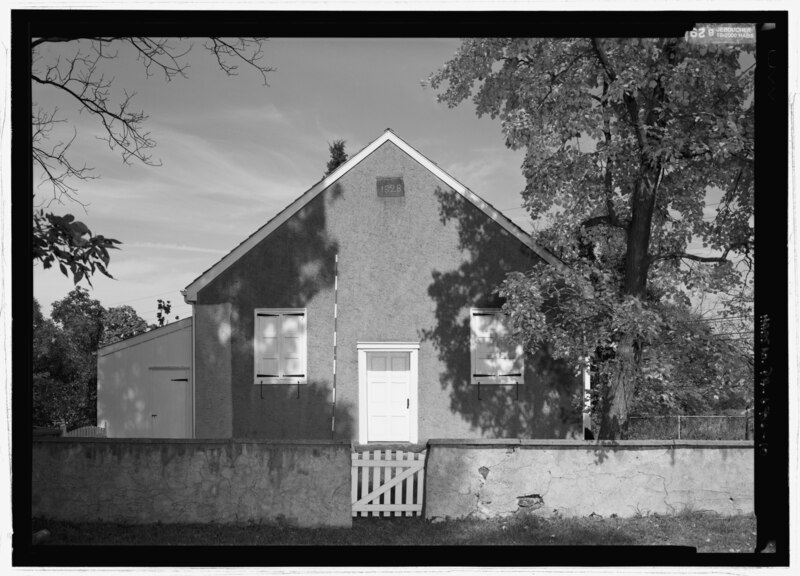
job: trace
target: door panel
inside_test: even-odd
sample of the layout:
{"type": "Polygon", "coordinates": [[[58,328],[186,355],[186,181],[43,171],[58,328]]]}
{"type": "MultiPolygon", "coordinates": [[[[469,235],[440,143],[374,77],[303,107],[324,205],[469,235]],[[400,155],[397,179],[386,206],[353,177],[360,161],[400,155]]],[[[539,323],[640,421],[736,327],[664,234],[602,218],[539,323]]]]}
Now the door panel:
{"type": "Polygon", "coordinates": [[[369,441],[410,441],[409,397],[410,393],[410,356],[408,352],[368,352],[367,357],[367,390],[368,436],[369,441]]]}
{"type": "Polygon", "coordinates": [[[152,438],[191,438],[189,415],[191,411],[191,394],[188,370],[164,370],[154,372],[153,407],[153,416],[152,438]]]}

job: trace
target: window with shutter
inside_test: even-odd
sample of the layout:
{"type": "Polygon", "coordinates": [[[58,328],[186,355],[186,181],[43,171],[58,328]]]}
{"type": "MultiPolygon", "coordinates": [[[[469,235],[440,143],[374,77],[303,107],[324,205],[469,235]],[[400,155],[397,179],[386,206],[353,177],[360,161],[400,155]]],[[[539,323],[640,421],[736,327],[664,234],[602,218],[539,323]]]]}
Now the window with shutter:
{"type": "Polygon", "coordinates": [[[471,313],[471,383],[476,384],[505,384],[524,383],[523,377],[524,369],[524,352],[522,346],[513,340],[507,326],[507,318],[500,309],[486,309],[472,308],[471,313]]]}
{"type": "Polygon", "coordinates": [[[307,314],[306,309],[256,309],[254,320],[254,383],[259,384],[276,384],[307,383],[306,324],[307,314]]]}

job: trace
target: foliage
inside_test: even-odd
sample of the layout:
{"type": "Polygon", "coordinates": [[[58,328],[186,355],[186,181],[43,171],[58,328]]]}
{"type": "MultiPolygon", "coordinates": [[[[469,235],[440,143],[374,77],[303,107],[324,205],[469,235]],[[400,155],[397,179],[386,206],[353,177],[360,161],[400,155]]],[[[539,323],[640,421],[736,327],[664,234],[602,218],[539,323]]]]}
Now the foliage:
{"type": "Polygon", "coordinates": [[[80,349],[92,352],[96,350],[102,337],[103,329],[103,318],[105,310],[98,300],[90,298],[88,291],[78,286],[68,293],[66,297],[53,303],[51,317],[61,328],[65,333],[80,349]]]}
{"type": "Polygon", "coordinates": [[[158,305],[157,319],[159,327],[163,326],[167,321],[167,316],[170,314],[172,306],[171,305],[171,301],[167,300],[158,299],[157,303],[158,305]]]}
{"type": "Polygon", "coordinates": [[[698,316],[676,307],[662,306],[656,308],[663,320],[659,334],[648,343],[644,353],[632,414],[683,414],[687,415],[720,414],[735,411],[740,413],[753,405],[753,366],[748,361],[749,350],[739,343],[719,336],[698,316]]]}
{"type": "MultiPolygon", "coordinates": [[[[112,61],[125,55],[137,58],[148,77],[157,72],[169,81],[178,76],[186,77],[192,44],[185,40],[132,37],[95,37],[89,38],[44,37],[34,39],[31,44],[32,56],[31,78],[35,96],[44,90],[60,95],[78,106],[81,112],[96,120],[109,148],[121,155],[123,162],[138,161],[148,165],[158,165],[151,152],[157,143],[145,129],[146,115],[133,107],[133,93],[115,86],[112,61]]],[[[121,242],[101,235],[93,235],[85,224],[75,221],[72,215],[60,216],[40,209],[34,213],[33,256],[48,269],[55,261],[66,276],[72,275],[75,284],[89,277],[97,270],[108,276],[108,250],[121,242]]],[[[57,108],[48,109],[34,102],[32,113],[32,161],[41,178],[40,185],[50,189],[51,198],[34,197],[35,204],[49,206],[51,202],[77,201],[75,182],[96,178],[91,167],[76,160],[72,154],[72,146],[78,134],[75,130],[66,138],[61,124],[69,124],[69,119],[60,115],[57,108]]],[[[263,38],[226,38],[210,37],[202,44],[226,74],[235,75],[241,63],[256,70],[266,83],[266,74],[273,70],[261,63],[263,38]]]]}
{"type": "Polygon", "coordinates": [[[103,325],[103,335],[99,344],[100,347],[106,346],[127,338],[146,332],[149,328],[145,320],[141,318],[131,306],[127,305],[107,309],[103,315],[102,321],[103,325]]]}
{"type": "MultiPolygon", "coordinates": [[[[701,317],[685,307],[652,299],[641,299],[621,293],[614,275],[578,259],[565,271],[544,263],[537,264],[527,273],[510,273],[499,290],[517,335],[532,349],[547,343],[554,356],[571,359],[577,371],[582,366],[590,367],[596,384],[605,384],[619,372],[621,360],[615,352],[624,338],[634,339],[637,364],[633,379],[634,390],[627,409],[631,414],[700,414],[719,413],[727,409],[743,409],[752,404],[753,366],[747,361],[748,350],[718,336],[701,317]]],[[[606,410],[605,385],[594,386],[593,397],[596,418],[606,410]]]]}
{"type": "Polygon", "coordinates": [[[676,39],[465,39],[454,57],[428,79],[442,101],[453,107],[472,96],[478,114],[500,119],[508,147],[525,149],[523,201],[533,219],[543,226],[534,239],[558,257],[566,266],[538,266],[528,274],[511,274],[500,290],[517,331],[533,346],[547,340],[577,367],[591,359],[601,378],[599,403],[611,437],[637,405],[679,406],[688,411],[710,402],[705,395],[701,403],[693,386],[722,395],[742,379],[728,373],[734,359],[746,358],[747,352],[732,350],[691,319],[691,308],[700,298],[711,297],[723,307],[722,315],[752,314],[753,182],[753,128],[752,67],[743,69],[748,45],[695,46],[676,39]],[[714,366],[716,384],[705,387],[680,370],[681,364],[714,366]],[[721,196],[710,221],[705,217],[714,206],[707,201],[716,194],[721,196]],[[692,252],[692,241],[702,242],[706,254],[692,252]]]}
{"type": "Polygon", "coordinates": [[[33,329],[33,372],[32,376],[33,424],[39,426],[64,425],[70,428],[82,425],[96,425],[97,348],[147,330],[147,323],[129,306],[105,309],[98,300],[92,299],[84,288],[76,287],[66,297],[52,304],[51,319],[44,318],[39,304],[34,298],[33,329]]]}
{"type": "Polygon", "coordinates": [[[326,167],[326,176],[331,173],[342,164],[348,160],[348,155],[345,150],[345,146],[346,142],[343,140],[336,140],[331,144],[329,146],[329,151],[331,156],[326,167]]]}
{"type": "Polygon", "coordinates": [[[33,324],[33,364],[32,385],[33,407],[33,424],[39,426],[60,425],[75,426],[86,422],[87,395],[82,380],[84,374],[83,365],[75,342],[59,327],[52,320],[43,318],[38,302],[34,299],[33,324]]]}
{"type": "Polygon", "coordinates": [[[81,421],[86,401],[85,394],[76,386],[69,384],[80,371],[72,343],[65,333],[50,320],[43,317],[38,302],[34,299],[33,320],[33,365],[32,384],[33,406],[33,425],[38,426],[58,425],[62,423],[72,425],[81,421]]]}
{"type": "Polygon", "coordinates": [[[110,259],[108,249],[116,249],[120,241],[99,235],[93,235],[87,226],[82,222],[75,220],[72,214],[61,216],[39,210],[34,213],[33,248],[33,258],[40,261],[46,270],[57,262],[62,273],[67,277],[71,274],[76,284],[85,278],[91,286],[90,276],[97,270],[108,277],[112,277],[106,270],[110,259]]]}

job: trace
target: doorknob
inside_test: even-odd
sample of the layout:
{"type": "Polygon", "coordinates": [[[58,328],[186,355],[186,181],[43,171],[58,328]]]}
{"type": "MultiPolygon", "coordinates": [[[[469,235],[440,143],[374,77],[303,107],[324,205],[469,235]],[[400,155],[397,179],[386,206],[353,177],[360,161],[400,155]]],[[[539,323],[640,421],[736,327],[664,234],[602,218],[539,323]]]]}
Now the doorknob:
{"type": "Polygon", "coordinates": [[[411,408],[410,407],[410,399],[407,398],[407,409],[411,408]]]}

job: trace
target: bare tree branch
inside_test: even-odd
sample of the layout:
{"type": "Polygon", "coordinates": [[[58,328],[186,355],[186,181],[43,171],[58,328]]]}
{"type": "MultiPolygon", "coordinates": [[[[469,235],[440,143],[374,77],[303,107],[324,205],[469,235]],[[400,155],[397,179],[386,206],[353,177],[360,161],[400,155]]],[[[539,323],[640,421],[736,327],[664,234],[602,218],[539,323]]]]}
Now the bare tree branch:
{"type": "Polygon", "coordinates": [[[722,256],[716,257],[704,257],[686,253],[674,254],[665,256],[662,258],[672,258],[687,259],[699,262],[708,263],[725,263],[730,261],[727,258],[728,250],[726,250],[722,256]]]}
{"type": "MultiPolygon", "coordinates": [[[[105,37],[100,36],[80,39],[67,37],[44,37],[33,40],[31,46],[34,53],[34,64],[30,79],[41,86],[56,90],[68,96],[98,120],[105,135],[104,139],[111,149],[120,151],[123,161],[129,163],[134,159],[148,165],[160,165],[159,161],[153,159],[151,152],[157,144],[143,128],[147,118],[144,112],[131,109],[135,94],[124,91],[117,99],[112,92],[113,79],[106,78],[98,66],[101,61],[118,57],[118,50],[109,51],[109,47],[127,45],[133,48],[148,77],[160,70],[167,81],[177,76],[186,77],[188,68],[186,57],[192,49],[192,45],[182,48],[174,45],[172,40],[141,37],[105,37]],[[76,53],[43,66],[37,48],[50,43],[62,43],[76,42],[76,53]],[[80,45],[80,40],[88,42],[90,46],[80,45]]],[[[50,182],[56,199],[64,195],[74,201],[76,189],[69,181],[92,178],[91,169],[85,165],[81,167],[69,158],[68,152],[75,136],[67,143],[48,144],[53,125],[67,119],[56,119],[55,112],[38,110],[33,119],[33,162],[42,169],[43,179],[50,182]]],[[[252,38],[238,38],[230,39],[212,38],[206,46],[214,55],[221,69],[231,76],[237,72],[237,61],[246,63],[258,71],[266,83],[266,73],[274,69],[260,63],[263,57],[262,46],[264,39],[252,38]]]]}
{"type": "MultiPolygon", "coordinates": [[[[186,58],[193,45],[181,47],[178,40],[161,38],[104,36],[77,38],[55,36],[35,38],[31,43],[32,57],[31,81],[40,87],[67,96],[98,122],[104,135],[100,138],[128,164],[135,160],[151,166],[161,165],[151,154],[157,143],[145,129],[147,117],[143,111],[133,109],[134,94],[122,89],[117,92],[114,79],[104,76],[102,65],[107,61],[120,57],[120,48],[126,46],[133,50],[147,77],[160,72],[168,82],[176,76],[186,77],[189,66],[186,58]],[[48,44],[66,44],[74,42],[74,48],[68,47],[58,55],[41,50],[48,44]]],[[[117,241],[93,235],[84,224],[41,212],[34,221],[34,259],[42,262],[46,268],[57,262],[66,275],[69,269],[77,282],[98,270],[104,274],[108,263],[107,250],[116,247],[117,241]]],[[[78,132],[74,130],[70,138],[58,140],[55,125],[68,122],[66,118],[59,118],[57,109],[49,111],[35,105],[32,114],[32,161],[41,170],[42,180],[39,187],[48,183],[52,190],[52,198],[41,205],[65,199],[77,202],[77,182],[96,178],[89,166],[77,162],[69,155],[78,132]]],[[[228,75],[234,75],[240,63],[245,63],[259,72],[266,86],[266,74],[274,69],[261,64],[264,38],[212,38],[205,47],[214,55],[220,68],[228,75]]]]}
{"type": "Polygon", "coordinates": [[[32,118],[32,156],[34,163],[43,170],[43,180],[40,185],[47,183],[51,184],[53,196],[47,203],[48,207],[53,200],[61,202],[61,197],[65,196],[71,201],[79,202],[73,194],[77,189],[68,183],[71,178],[82,180],[93,179],[97,177],[90,174],[91,169],[85,165],[79,168],[72,163],[66,154],[75,139],[77,131],[73,129],[73,136],[69,141],[65,142],[60,141],[49,146],[45,144],[56,124],[64,123],[67,119],[57,117],[58,109],[48,112],[38,108],[32,118]]]}
{"type": "Polygon", "coordinates": [[[727,256],[732,252],[740,252],[742,256],[748,264],[752,264],[752,260],[750,256],[753,246],[753,239],[749,238],[731,244],[725,248],[720,256],[700,256],[683,252],[673,252],[656,256],[652,260],[680,259],[684,259],[706,263],[720,263],[731,262],[727,256]]]}
{"type": "Polygon", "coordinates": [[[155,67],[161,70],[168,82],[177,76],[187,77],[186,71],[189,64],[183,64],[178,60],[188,55],[192,48],[191,44],[185,51],[175,53],[167,39],[135,38],[126,38],[127,43],[134,47],[138,53],[138,59],[143,63],[147,78],[152,75],[151,69],[155,67]]]}
{"type": "Polygon", "coordinates": [[[235,75],[239,65],[231,63],[230,60],[242,62],[257,70],[261,74],[264,86],[268,86],[266,74],[276,69],[259,64],[263,57],[262,40],[257,39],[237,38],[231,41],[216,37],[212,37],[205,47],[214,54],[221,69],[228,75],[235,75]]]}

